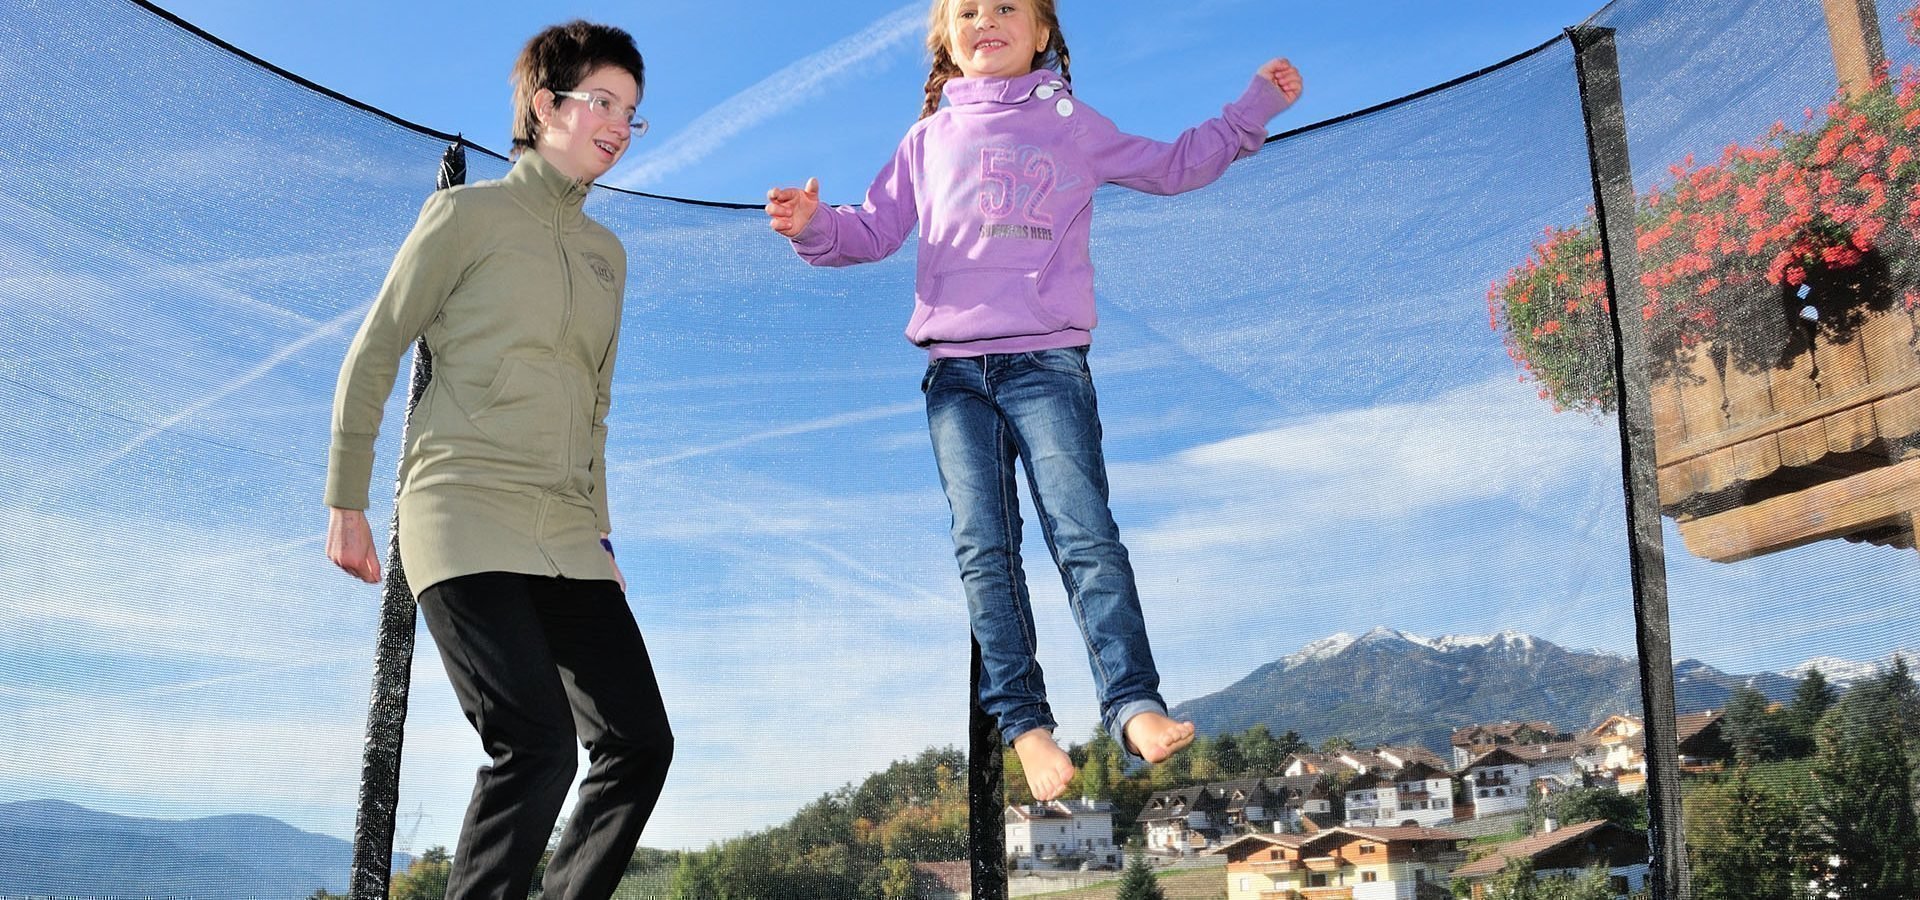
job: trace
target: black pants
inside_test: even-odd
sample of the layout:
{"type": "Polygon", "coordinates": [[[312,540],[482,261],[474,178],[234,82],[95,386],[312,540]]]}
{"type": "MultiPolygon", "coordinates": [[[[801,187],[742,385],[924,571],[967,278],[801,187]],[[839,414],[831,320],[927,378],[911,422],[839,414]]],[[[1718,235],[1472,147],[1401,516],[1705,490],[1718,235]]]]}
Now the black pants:
{"type": "Polygon", "coordinates": [[[465,715],[479,734],[492,763],[480,769],[461,832],[446,895],[447,900],[523,900],[576,771],[576,739],[588,750],[590,764],[579,797],[542,882],[546,900],[609,897],[617,886],[664,784],[674,743],[648,654],[623,594],[613,581],[577,580],[491,572],[448,579],[420,593],[420,605],[465,715]]]}

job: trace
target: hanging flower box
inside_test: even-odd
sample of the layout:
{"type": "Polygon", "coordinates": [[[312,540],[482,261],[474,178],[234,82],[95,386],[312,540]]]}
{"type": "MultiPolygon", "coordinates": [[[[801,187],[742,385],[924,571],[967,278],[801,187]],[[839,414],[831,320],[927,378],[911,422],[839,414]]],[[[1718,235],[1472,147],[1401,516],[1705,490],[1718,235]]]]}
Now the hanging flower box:
{"type": "MultiPolygon", "coordinates": [[[[1643,331],[1648,350],[1661,501],[1695,555],[1727,561],[1834,536],[1912,548],[1912,514],[1920,508],[1920,227],[1920,74],[1908,69],[1896,83],[1884,77],[1856,98],[1836,101],[1798,132],[1778,123],[1752,147],[1728,146],[1716,163],[1698,167],[1691,156],[1672,168],[1672,185],[1639,198],[1635,225],[1645,306],[1621,319],[1643,331]]],[[[1508,351],[1556,409],[1611,413],[1614,402],[1610,313],[1597,229],[1591,218],[1579,227],[1548,230],[1528,259],[1488,292],[1490,325],[1504,334],[1508,351]]]]}

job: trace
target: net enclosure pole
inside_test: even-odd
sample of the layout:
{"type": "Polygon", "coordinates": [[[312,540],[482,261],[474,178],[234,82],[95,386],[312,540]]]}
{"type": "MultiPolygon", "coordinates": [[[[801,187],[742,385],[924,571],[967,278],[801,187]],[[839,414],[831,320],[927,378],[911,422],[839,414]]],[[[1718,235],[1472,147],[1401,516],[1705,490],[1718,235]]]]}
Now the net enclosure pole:
{"type": "Polygon", "coordinates": [[[1646,336],[1634,317],[1645,306],[1635,228],[1636,197],[1632,176],[1614,30],[1584,25],[1567,30],[1574,48],[1610,306],[1616,394],[1643,706],[1649,812],[1650,882],[1655,900],[1692,900],[1685,863],[1669,611],[1646,336]]]}
{"type": "MultiPolygon", "coordinates": [[[[417,606],[405,575],[399,548],[398,507],[390,525],[388,559],[377,638],[354,836],[349,897],[353,900],[386,900],[390,887],[403,741],[410,685],[410,669],[414,653],[417,606]]],[[[424,340],[416,341],[406,409],[409,419],[432,378],[432,356],[424,340]]],[[[436,191],[466,182],[465,146],[456,141],[443,154],[436,179],[436,191]]]]}
{"type": "Polygon", "coordinates": [[[969,695],[969,770],[968,777],[970,872],[972,900],[1005,900],[1009,894],[1004,822],[1003,754],[997,721],[979,703],[979,683],[982,673],[981,649],[976,638],[971,643],[971,657],[969,695]]]}
{"type": "Polygon", "coordinates": [[[1836,72],[1840,83],[1849,97],[1858,97],[1871,90],[1886,60],[1880,32],[1875,0],[1822,0],[1836,72]]]}

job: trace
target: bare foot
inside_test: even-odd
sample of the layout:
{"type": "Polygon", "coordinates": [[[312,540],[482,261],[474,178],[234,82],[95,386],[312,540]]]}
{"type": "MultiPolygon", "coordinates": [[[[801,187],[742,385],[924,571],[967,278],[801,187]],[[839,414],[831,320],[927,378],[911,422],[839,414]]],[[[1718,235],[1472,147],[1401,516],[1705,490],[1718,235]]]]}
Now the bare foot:
{"type": "Polygon", "coordinates": [[[1035,729],[1024,733],[1014,740],[1013,747],[1024,770],[1032,795],[1041,802],[1050,801],[1059,797],[1077,772],[1068,755],[1053,741],[1050,730],[1035,729]]]}
{"type": "Polygon", "coordinates": [[[1128,720],[1123,729],[1128,741],[1139,755],[1150,763],[1159,763],[1192,742],[1195,732],[1192,722],[1179,722],[1159,713],[1150,711],[1138,714],[1128,720]]]}

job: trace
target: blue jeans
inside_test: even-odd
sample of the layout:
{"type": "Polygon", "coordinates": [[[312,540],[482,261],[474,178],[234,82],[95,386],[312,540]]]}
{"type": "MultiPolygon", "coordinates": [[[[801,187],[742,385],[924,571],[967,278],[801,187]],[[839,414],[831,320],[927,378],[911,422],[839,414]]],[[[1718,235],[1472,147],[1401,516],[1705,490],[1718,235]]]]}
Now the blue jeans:
{"type": "Polygon", "coordinates": [[[1022,526],[1014,470],[1016,456],[1022,461],[1042,529],[1084,639],[1100,698],[1102,727],[1131,754],[1122,729],[1133,716],[1146,711],[1165,713],[1131,566],[1111,514],[1095,395],[1084,347],[933,360],[923,381],[931,436],[941,480],[953,513],[952,533],[972,629],[983,653],[979,700],[1009,743],[1030,729],[1055,727],[1035,651],[1035,628],[1020,555],[1022,526]]]}

